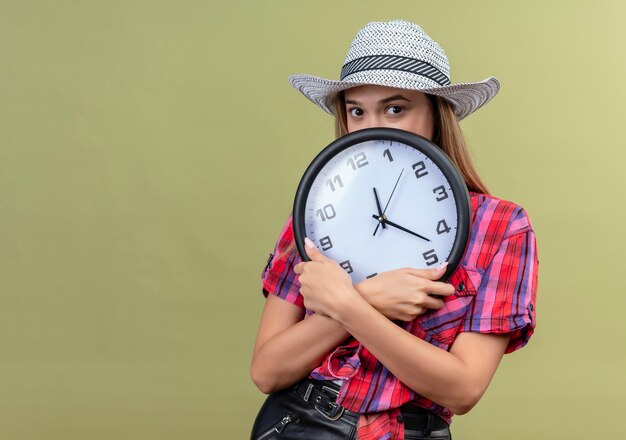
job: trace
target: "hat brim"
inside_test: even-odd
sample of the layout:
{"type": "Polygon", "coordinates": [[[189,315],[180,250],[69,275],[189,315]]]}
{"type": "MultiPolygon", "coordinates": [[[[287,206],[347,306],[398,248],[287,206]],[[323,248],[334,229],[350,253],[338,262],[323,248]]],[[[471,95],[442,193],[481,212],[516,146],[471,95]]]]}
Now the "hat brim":
{"type": "Polygon", "coordinates": [[[350,76],[350,80],[330,80],[305,74],[295,75],[289,77],[290,84],[310,100],[328,113],[335,115],[334,107],[336,95],[341,91],[358,86],[371,84],[418,91],[443,97],[451,103],[455,114],[459,120],[464,118],[484,105],[496,95],[500,88],[500,82],[494,77],[490,77],[480,82],[455,84],[446,86],[442,86],[403,72],[395,72],[391,75],[388,71],[380,70],[373,70],[350,76]]]}

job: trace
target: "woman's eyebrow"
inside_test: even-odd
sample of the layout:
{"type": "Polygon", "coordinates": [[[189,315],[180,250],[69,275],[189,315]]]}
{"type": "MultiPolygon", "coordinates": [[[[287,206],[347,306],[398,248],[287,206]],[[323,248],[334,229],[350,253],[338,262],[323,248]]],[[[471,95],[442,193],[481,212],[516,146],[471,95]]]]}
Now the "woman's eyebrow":
{"type": "MultiPolygon", "coordinates": [[[[399,100],[403,100],[409,102],[411,100],[399,94],[398,95],[394,95],[380,100],[380,103],[385,104],[394,101],[399,100]]],[[[355,105],[361,105],[358,101],[350,99],[346,99],[345,102],[346,104],[355,105]]]]}
{"type": "Polygon", "coordinates": [[[398,94],[399,95],[394,95],[390,97],[383,99],[379,102],[383,103],[387,103],[393,101],[399,100],[403,100],[409,102],[411,101],[407,98],[403,96],[398,94]]]}

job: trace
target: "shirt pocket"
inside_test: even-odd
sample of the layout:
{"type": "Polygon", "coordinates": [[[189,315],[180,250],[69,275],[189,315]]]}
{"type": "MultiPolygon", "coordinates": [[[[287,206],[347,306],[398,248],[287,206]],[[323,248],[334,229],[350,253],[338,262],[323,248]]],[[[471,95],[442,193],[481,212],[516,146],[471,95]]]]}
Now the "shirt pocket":
{"type": "Polygon", "coordinates": [[[477,290],[481,283],[483,274],[479,269],[463,265],[459,265],[456,271],[455,271],[447,282],[455,287],[455,293],[444,298],[444,304],[442,308],[438,310],[432,310],[422,315],[417,319],[417,323],[425,340],[443,349],[448,350],[462,326],[468,309],[476,296],[477,290]]]}

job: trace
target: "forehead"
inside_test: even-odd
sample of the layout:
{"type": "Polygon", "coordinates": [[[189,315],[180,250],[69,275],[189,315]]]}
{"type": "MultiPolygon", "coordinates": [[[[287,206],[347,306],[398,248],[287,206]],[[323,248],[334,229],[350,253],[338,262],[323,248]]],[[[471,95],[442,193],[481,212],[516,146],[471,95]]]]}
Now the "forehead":
{"type": "Polygon", "coordinates": [[[346,100],[357,100],[377,101],[396,96],[402,97],[411,101],[415,100],[428,99],[424,93],[418,91],[375,85],[362,85],[345,90],[344,95],[346,100]]]}

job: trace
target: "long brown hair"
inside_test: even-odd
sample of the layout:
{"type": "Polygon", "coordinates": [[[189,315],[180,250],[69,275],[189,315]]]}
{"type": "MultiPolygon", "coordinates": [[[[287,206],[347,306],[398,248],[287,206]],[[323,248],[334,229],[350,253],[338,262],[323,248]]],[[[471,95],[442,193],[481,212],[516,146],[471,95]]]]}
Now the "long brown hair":
{"type": "MultiPolygon", "coordinates": [[[[433,140],[451,160],[461,173],[470,191],[480,193],[489,194],[489,190],[480,176],[472,160],[460,126],[452,107],[448,101],[441,97],[433,95],[427,95],[431,102],[433,110],[435,123],[433,140]]],[[[335,101],[335,134],[337,138],[348,134],[346,110],[343,91],[337,94],[335,101]]]]}

